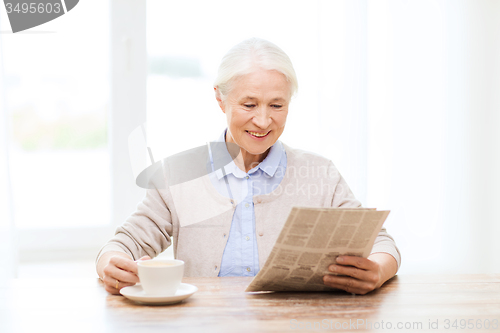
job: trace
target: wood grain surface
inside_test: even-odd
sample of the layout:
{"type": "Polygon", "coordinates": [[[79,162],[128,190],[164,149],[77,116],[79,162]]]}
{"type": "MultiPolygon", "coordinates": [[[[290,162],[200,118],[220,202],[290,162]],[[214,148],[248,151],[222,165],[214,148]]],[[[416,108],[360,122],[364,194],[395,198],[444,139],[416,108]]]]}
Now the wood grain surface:
{"type": "Polygon", "coordinates": [[[341,291],[316,293],[294,292],[252,294],[243,292],[252,278],[185,278],[182,282],[196,285],[200,290],[183,302],[175,305],[153,306],[139,305],[121,296],[109,295],[97,279],[53,279],[39,280],[17,279],[0,287],[0,332],[220,332],[282,332],[295,331],[416,332],[500,332],[500,275],[402,275],[391,279],[381,289],[363,296],[349,294],[341,291]]]}

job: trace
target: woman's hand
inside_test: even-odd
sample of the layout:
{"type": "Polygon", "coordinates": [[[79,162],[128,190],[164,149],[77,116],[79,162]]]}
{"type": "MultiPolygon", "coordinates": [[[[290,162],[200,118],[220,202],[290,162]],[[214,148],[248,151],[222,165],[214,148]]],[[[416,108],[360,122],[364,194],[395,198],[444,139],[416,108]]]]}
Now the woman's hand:
{"type": "MultiPolygon", "coordinates": [[[[118,294],[121,288],[134,285],[139,282],[137,266],[137,263],[127,256],[122,254],[123,255],[114,255],[110,256],[108,261],[102,271],[101,279],[105,285],[105,290],[112,294],[118,294]]],[[[144,256],[139,260],[150,260],[150,256],[144,256]]]]}
{"type": "Polygon", "coordinates": [[[337,257],[337,264],[329,265],[329,271],[343,276],[325,275],[323,279],[325,285],[338,289],[341,289],[354,294],[361,294],[363,295],[380,287],[389,279],[394,276],[397,271],[397,262],[392,256],[386,253],[375,253],[366,258],[351,256],[341,256],[337,257]]]}

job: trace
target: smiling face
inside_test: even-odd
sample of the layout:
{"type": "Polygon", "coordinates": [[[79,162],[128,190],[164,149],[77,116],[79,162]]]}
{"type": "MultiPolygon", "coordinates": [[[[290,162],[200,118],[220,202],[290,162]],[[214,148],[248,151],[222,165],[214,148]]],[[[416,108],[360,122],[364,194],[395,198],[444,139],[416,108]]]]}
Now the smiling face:
{"type": "Polygon", "coordinates": [[[283,132],[285,125],[291,96],[289,83],[284,75],[274,70],[267,70],[259,69],[251,73],[235,79],[225,100],[222,100],[220,94],[215,87],[216,97],[222,110],[227,116],[228,130],[225,141],[235,143],[241,148],[241,158],[247,171],[264,159],[269,149],[279,138],[283,132]]]}

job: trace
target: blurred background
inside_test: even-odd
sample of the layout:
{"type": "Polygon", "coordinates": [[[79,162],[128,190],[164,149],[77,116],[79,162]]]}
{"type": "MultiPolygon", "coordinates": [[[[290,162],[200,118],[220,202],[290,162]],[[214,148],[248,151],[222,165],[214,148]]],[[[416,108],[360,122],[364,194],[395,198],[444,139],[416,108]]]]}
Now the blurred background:
{"type": "Polygon", "coordinates": [[[136,186],[129,154],[129,134],[146,121],[147,142],[156,160],[216,139],[225,127],[225,118],[214,99],[212,83],[222,56],[236,43],[253,36],[268,39],[282,48],[292,59],[299,81],[299,93],[293,101],[282,141],[294,147],[313,151],[332,159],[363,206],[392,210],[385,226],[395,239],[402,254],[400,274],[425,273],[500,273],[499,245],[500,213],[496,206],[500,195],[500,0],[386,0],[244,1],[86,0],[60,18],[24,32],[12,34],[4,7],[0,11],[0,250],[7,263],[2,277],[95,276],[94,261],[100,247],[113,235],[114,229],[132,213],[145,192],[136,186]]]}

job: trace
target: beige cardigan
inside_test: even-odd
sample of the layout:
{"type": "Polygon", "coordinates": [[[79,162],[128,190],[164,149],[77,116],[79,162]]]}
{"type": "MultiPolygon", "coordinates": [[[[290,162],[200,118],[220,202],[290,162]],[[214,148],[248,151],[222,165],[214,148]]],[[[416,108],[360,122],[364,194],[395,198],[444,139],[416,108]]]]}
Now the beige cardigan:
{"type": "MultiPolygon", "coordinates": [[[[174,257],[185,261],[185,276],[190,277],[206,276],[218,276],[222,258],[230,230],[233,213],[237,203],[221,195],[211,183],[208,175],[180,184],[168,186],[166,182],[172,169],[164,159],[163,165],[158,171],[162,173],[160,177],[155,177],[143,200],[138,205],[135,212],[116,231],[115,236],[102,247],[97,258],[97,262],[103,253],[110,251],[118,251],[126,253],[135,260],[146,255],[153,257],[158,255],[174,242],[174,257]]],[[[361,207],[361,203],[356,199],[343,178],[330,160],[316,154],[292,148],[284,144],[287,157],[286,173],[278,187],[269,194],[253,196],[259,262],[260,268],[265,263],[290,211],[293,206],[328,207],[361,207]]],[[[383,252],[392,255],[400,267],[400,254],[392,237],[382,227],[371,252],[383,252]]]]}

